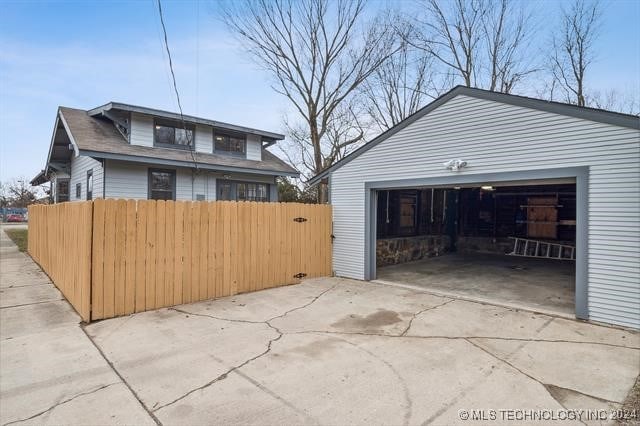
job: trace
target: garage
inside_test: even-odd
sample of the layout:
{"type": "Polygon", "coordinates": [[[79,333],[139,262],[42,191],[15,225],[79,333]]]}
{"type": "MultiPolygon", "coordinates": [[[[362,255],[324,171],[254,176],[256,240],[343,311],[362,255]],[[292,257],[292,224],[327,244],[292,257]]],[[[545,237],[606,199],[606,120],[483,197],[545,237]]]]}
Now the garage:
{"type": "Polygon", "coordinates": [[[527,185],[511,182],[504,182],[497,185],[471,184],[443,187],[424,187],[377,191],[376,228],[376,277],[379,281],[399,283],[457,296],[496,302],[564,315],[572,315],[575,295],[576,203],[575,181],[567,179],[531,182],[527,185]]]}
{"type": "Polygon", "coordinates": [[[376,280],[484,302],[567,316],[636,329],[640,328],[640,120],[637,116],[458,86],[311,179],[310,184],[327,183],[333,210],[333,259],[334,275],[367,281],[376,280]]]}

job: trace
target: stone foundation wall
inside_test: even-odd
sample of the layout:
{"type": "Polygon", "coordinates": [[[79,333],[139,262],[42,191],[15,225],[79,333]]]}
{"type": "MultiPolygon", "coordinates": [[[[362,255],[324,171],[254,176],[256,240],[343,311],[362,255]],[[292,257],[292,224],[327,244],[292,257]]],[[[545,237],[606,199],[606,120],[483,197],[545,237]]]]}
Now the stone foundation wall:
{"type": "Polygon", "coordinates": [[[376,245],[376,262],[377,266],[383,266],[407,262],[440,255],[448,251],[450,246],[449,241],[449,237],[444,235],[426,235],[424,236],[401,237],[382,239],[378,239],[376,245]]]}

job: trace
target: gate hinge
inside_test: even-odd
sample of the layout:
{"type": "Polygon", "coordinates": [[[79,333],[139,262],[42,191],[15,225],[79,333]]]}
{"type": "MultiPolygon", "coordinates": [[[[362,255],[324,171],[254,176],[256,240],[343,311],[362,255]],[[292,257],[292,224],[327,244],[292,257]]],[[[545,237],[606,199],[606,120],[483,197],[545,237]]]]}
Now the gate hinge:
{"type": "Polygon", "coordinates": [[[302,217],[297,217],[293,219],[294,221],[299,223],[306,222],[307,220],[306,218],[302,217]]]}
{"type": "Polygon", "coordinates": [[[294,278],[298,278],[299,279],[303,278],[307,276],[307,275],[308,274],[304,273],[301,272],[296,274],[295,273],[294,278]]]}

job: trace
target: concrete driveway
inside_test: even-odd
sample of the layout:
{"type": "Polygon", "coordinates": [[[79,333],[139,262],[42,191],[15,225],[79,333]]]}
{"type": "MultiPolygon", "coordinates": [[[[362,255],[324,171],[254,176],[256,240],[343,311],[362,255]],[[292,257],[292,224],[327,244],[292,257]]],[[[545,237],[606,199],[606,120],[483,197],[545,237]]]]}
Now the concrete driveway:
{"type": "MultiPolygon", "coordinates": [[[[490,425],[508,422],[501,416],[548,415],[562,416],[568,410],[608,410],[620,407],[640,371],[640,334],[539,314],[433,295],[412,289],[334,278],[307,281],[297,285],[112,319],[81,327],[74,313],[59,307],[66,302],[56,301],[2,308],[2,347],[1,424],[29,418],[31,423],[46,423],[279,424],[468,424],[465,413],[498,417],[490,425]],[[27,309],[38,321],[18,325],[16,309],[27,309]]],[[[541,421],[516,421],[520,425],[541,421]]]]}

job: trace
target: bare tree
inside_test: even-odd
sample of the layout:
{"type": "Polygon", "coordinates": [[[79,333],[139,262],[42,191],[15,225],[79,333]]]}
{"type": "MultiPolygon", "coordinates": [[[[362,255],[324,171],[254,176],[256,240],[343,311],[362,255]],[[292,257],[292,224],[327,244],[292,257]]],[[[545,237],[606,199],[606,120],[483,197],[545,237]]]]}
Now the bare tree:
{"type": "MultiPolygon", "coordinates": [[[[369,126],[368,123],[363,123],[362,118],[365,114],[361,107],[365,103],[359,102],[359,98],[354,96],[337,107],[327,120],[322,138],[320,142],[320,148],[323,154],[324,163],[328,166],[338,161],[359,147],[364,139],[369,126]]],[[[315,159],[313,155],[314,151],[310,145],[311,138],[308,123],[295,119],[291,121],[286,116],[284,123],[288,139],[277,146],[290,163],[300,165],[300,173],[305,180],[311,178],[315,173],[315,159]]]]}
{"type": "Polygon", "coordinates": [[[613,111],[634,115],[640,115],[640,100],[637,93],[633,90],[626,90],[622,92],[614,89],[603,91],[593,91],[590,96],[586,96],[586,102],[588,106],[613,111]]]}
{"type": "Polygon", "coordinates": [[[417,49],[405,42],[398,51],[376,70],[372,77],[363,84],[362,96],[366,107],[366,112],[371,121],[380,131],[384,131],[394,126],[418,110],[428,100],[434,99],[440,92],[436,86],[433,65],[434,58],[417,49]]]}
{"type": "Polygon", "coordinates": [[[595,55],[593,49],[595,41],[598,35],[601,19],[600,3],[596,0],[575,0],[569,9],[564,9],[558,31],[553,38],[553,48],[550,60],[553,79],[557,82],[557,87],[563,91],[567,102],[573,103],[582,106],[586,106],[585,83],[585,77],[587,69],[594,59],[595,55]]]}
{"type": "Polygon", "coordinates": [[[483,23],[483,32],[487,52],[488,72],[488,90],[511,93],[515,85],[528,75],[536,72],[537,68],[533,66],[531,60],[526,58],[526,51],[528,47],[530,33],[532,29],[531,14],[527,12],[519,2],[517,8],[512,0],[491,0],[488,4],[483,23]]]}
{"type": "Polygon", "coordinates": [[[13,207],[24,208],[31,204],[36,203],[41,196],[40,188],[31,186],[25,178],[13,179],[10,183],[0,184],[1,186],[0,203],[2,203],[2,207],[13,207]]]}
{"type": "Polygon", "coordinates": [[[421,31],[417,32],[413,45],[424,50],[427,54],[431,55],[459,76],[467,87],[477,86],[476,81],[478,70],[478,60],[482,38],[482,30],[483,18],[486,11],[486,0],[456,0],[445,3],[439,0],[423,0],[419,2],[420,8],[427,13],[415,19],[415,27],[421,31]]]}
{"type": "Polygon", "coordinates": [[[524,53],[528,47],[529,36],[532,28],[531,15],[526,12],[524,4],[510,0],[455,0],[448,2],[441,0],[419,0],[420,9],[427,12],[415,20],[416,35],[411,43],[425,51],[427,55],[431,55],[443,65],[446,73],[452,73],[468,87],[483,87],[491,90],[510,93],[516,84],[526,76],[536,71],[524,53]]]}
{"type": "MultiPolygon", "coordinates": [[[[229,27],[239,38],[258,63],[271,73],[275,80],[274,89],[288,99],[308,130],[300,140],[304,160],[303,167],[309,167],[311,173],[316,174],[331,166],[337,157],[334,151],[344,149],[327,140],[336,112],[365,80],[393,53],[395,44],[392,29],[379,19],[365,25],[365,0],[238,0],[226,2],[223,8],[223,18],[229,27]]],[[[326,188],[320,187],[319,202],[327,202],[326,188]]],[[[362,139],[351,138],[341,141],[339,145],[356,143],[362,139]]]]}

